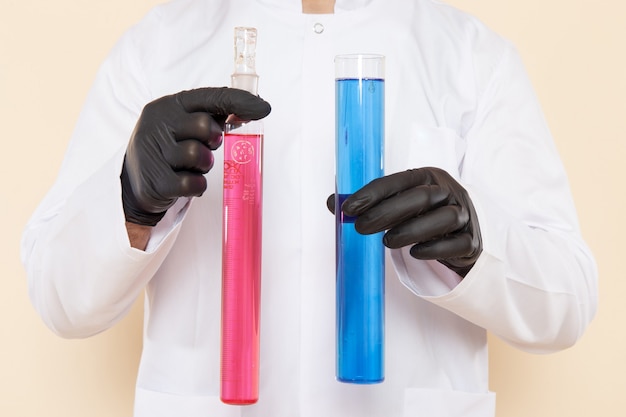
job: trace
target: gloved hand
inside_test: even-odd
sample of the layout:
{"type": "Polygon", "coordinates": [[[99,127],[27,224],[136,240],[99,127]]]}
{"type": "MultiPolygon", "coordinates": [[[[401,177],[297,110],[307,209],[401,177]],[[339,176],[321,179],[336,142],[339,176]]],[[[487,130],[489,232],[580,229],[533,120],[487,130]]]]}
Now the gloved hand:
{"type": "Polygon", "coordinates": [[[256,120],[267,116],[271,110],[270,105],[259,97],[242,90],[225,88],[204,88],[186,91],[160,98],[146,105],[137,123],[127,148],[121,175],[123,208],[128,222],[149,226],[155,226],[180,196],[201,196],[208,185],[204,176],[213,166],[214,158],[212,152],[221,145],[223,125],[228,115],[234,114],[243,120],[256,120]]]}
{"type": "MultiPolygon", "coordinates": [[[[400,248],[411,244],[410,255],[417,259],[428,260],[437,260],[465,278],[483,250],[479,225],[473,204],[464,188],[446,172],[437,168],[420,168],[394,174],[374,180],[347,198],[342,205],[342,212],[348,216],[356,217],[355,227],[358,232],[364,234],[371,234],[387,230],[383,238],[384,245],[390,248],[400,248]]],[[[334,194],[326,201],[329,208],[334,213],[334,194]]]]}

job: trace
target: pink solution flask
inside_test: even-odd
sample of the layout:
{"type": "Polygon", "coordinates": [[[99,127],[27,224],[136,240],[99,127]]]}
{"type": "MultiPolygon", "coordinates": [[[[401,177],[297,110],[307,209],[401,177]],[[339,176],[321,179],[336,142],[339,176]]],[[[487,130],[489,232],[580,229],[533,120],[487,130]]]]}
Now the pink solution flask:
{"type": "MultiPolygon", "coordinates": [[[[222,292],[221,387],[220,398],[225,404],[244,405],[257,403],[259,388],[259,364],[262,238],[262,193],[263,125],[261,121],[242,121],[230,116],[225,125],[223,146],[224,156],[222,292]]],[[[236,27],[235,32],[235,70],[231,80],[232,87],[247,90],[256,95],[258,80],[255,70],[256,29],[236,27]]]]}

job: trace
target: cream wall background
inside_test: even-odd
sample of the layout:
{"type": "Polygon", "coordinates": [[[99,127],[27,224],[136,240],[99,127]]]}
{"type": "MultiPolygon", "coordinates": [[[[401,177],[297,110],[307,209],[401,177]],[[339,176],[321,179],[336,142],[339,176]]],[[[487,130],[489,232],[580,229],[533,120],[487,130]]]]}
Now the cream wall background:
{"type": "MultiPolygon", "coordinates": [[[[87,340],[62,340],[45,328],[28,301],[25,275],[19,260],[19,240],[26,221],[54,179],[81,106],[97,68],[119,35],[160,0],[116,0],[87,2],[83,0],[0,0],[0,120],[2,148],[0,170],[0,218],[3,224],[0,237],[0,416],[16,417],[130,416],[136,368],[141,350],[141,300],[123,322],[105,333],[87,340]]],[[[626,155],[626,6],[622,0],[449,0],[451,4],[474,14],[518,45],[543,106],[571,180],[583,232],[597,258],[600,274],[600,312],[580,343],[567,351],[546,356],[535,356],[517,351],[491,338],[491,388],[498,392],[497,417],[600,416],[626,416],[626,280],[623,273],[626,255],[624,215],[626,211],[626,191],[623,165],[626,155]]]]}

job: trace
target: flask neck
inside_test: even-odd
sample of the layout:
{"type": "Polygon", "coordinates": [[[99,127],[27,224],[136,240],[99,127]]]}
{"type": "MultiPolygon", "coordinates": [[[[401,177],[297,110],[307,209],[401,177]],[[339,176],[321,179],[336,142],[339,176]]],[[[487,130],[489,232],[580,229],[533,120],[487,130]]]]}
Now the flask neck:
{"type": "Polygon", "coordinates": [[[231,77],[231,87],[240,89],[245,90],[253,94],[258,95],[258,75],[254,73],[248,74],[238,73],[234,73],[231,77]]]}
{"type": "Polygon", "coordinates": [[[256,48],[257,32],[256,28],[246,27],[236,27],[234,31],[234,71],[231,77],[231,86],[234,88],[242,89],[256,95],[258,90],[258,76],[256,73],[256,48]]]}

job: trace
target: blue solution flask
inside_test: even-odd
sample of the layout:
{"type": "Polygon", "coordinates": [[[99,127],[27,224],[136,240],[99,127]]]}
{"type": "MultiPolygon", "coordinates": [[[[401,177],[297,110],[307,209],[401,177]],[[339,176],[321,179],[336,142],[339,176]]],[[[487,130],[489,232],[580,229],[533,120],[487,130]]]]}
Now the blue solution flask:
{"type": "Polygon", "coordinates": [[[336,78],[336,197],[335,202],[336,228],[336,376],[338,381],[359,384],[372,384],[384,381],[384,310],[385,294],[383,233],[362,236],[354,228],[354,219],[344,215],[340,206],[347,197],[374,179],[383,176],[384,128],[384,78],[336,78]]]}

